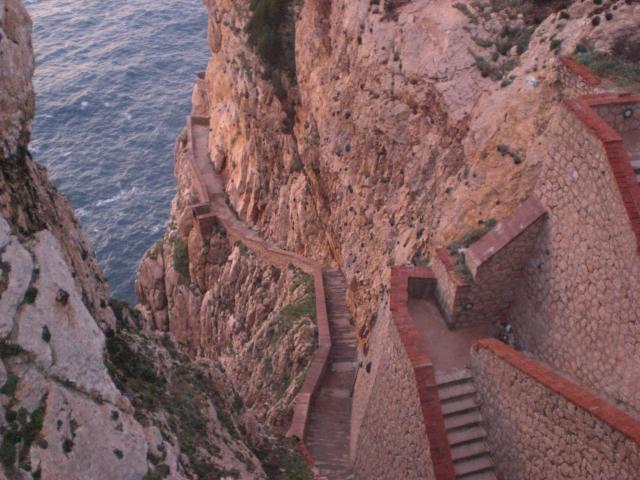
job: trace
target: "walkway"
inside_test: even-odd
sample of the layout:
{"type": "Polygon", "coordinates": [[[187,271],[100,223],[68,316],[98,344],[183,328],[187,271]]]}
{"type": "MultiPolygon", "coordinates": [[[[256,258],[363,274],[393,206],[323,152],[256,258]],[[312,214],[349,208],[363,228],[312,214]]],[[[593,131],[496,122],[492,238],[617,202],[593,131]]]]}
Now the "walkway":
{"type": "Polygon", "coordinates": [[[490,324],[481,324],[471,327],[449,330],[434,301],[410,298],[408,305],[409,313],[421,336],[434,366],[437,388],[456,478],[464,480],[496,480],[495,470],[481,414],[471,371],[467,367],[471,346],[476,340],[495,336],[496,327],[490,324]]]}
{"type": "Polygon", "coordinates": [[[409,312],[418,330],[422,336],[435,369],[436,375],[466,368],[468,362],[471,345],[478,339],[494,337],[497,332],[495,327],[490,324],[481,324],[471,327],[449,330],[434,301],[410,298],[408,305],[409,312]]]}
{"type": "Polygon", "coordinates": [[[330,323],[332,346],[328,368],[312,406],[306,443],[314,459],[321,480],[346,480],[352,478],[352,471],[349,462],[349,436],[351,412],[351,389],[355,366],[356,350],[354,329],[350,322],[351,318],[345,302],[346,286],[342,275],[338,270],[324,271],[324,276],[330,323]]]}
{"type": "MultiPolygon", "coordinates": [[[[200,200],[209,204],[211,212],[223,225],[231,239],[240,240],[269,263],[285,267],[292,264],[313,275],[317,293],[323,291],[326,305],[317,305],[317,309],[326,309],[331,345],[326,372],[321,376],[316,394],[311,403],[304,443],[311,453],[319,478],[329,480],[348,480],[353,477],[349,461],[349,444],[351,409],[351,390],[356,360],[356,339],[346,301],[346,283],[340,271],[323,269],[319,264],[302,256],[282,249],[263,239],[245,223],[239,219],[226,203],[223,180],[209,160],[208,150],[209,120],[204,117],[189,117],[188,131],[193,149],[191,160],[200,200]],[[325,284],[318,289],[318,282],[325,284]]],[[[323,328],[320,320],[324,312],[317,311],[320,342],[322,344],[323,328]]],[[[312,374],[313,366],[307,376],[312,374]]]]}

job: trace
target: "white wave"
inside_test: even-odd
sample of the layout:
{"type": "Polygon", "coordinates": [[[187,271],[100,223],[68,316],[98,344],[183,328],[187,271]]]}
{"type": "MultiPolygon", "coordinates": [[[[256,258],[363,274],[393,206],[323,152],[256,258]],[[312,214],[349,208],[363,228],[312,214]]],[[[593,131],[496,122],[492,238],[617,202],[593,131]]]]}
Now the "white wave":
{"type": "Polygon", "coordinates": [[[86,109],[88,106],[90,104],[86,101],[82,101],[81,104],[81,109],[86,109]]]}
{"type": "Polygon", "coordinates": [[[124,114],[127,119],[127,120],[131,120],[132,119],[132,115],[130,113],[126,112],[124,113],[126,114],[124,114]]]}
{"type": "Polygon", "coordinates": [[[89,213],[85,208],[76,208],[75,210],[74,208],[75,215],[80,218],[83,217],[87,216],[89,213]]]}
{"type": "Polygon", "coordinates": [[[104,200],[100,200],[94,204],[98,207],[106,205],[126,199],[131,198],[136,192],[138,188],[134,187],[129,190],[123,190],[119,192],[114,196],[104,200]]]}

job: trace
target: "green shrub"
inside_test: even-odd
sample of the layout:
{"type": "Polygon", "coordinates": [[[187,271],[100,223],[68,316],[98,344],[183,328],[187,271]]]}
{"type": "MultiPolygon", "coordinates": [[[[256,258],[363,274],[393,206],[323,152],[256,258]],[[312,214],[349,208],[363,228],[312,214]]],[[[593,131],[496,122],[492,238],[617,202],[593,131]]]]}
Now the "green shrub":
{"type": "Polygon", "coordinates": [[[478,19],[477,15],[476,15],[470,11],[468,6],[465,4],[460,2],[456,2],[458,3],[453,4],[453,7],[459,10],[469,19],[470,23],[474,24],[478,24],[478,19]]]}
{"type": "Polygon", "coordinates": [[[175,271],[181,275],[185,279],[190,281],[189,264],[189,259],[188,246],[187,242],[183,239],[176,239],[174,243],[173,258],[173,264],[175,271]]]}
{"type": "Polygon", "coordinates": [[[0,389],[0,393],[4,394],[8,396],[13,396],[17,388],[18,383],[19,379],[15,374],[9,373],[6,381],[4,385],[0,389]]]}
{"type": "Polygon", "coordinates": [[[292,62],[295,63],[293,47],[291,38],[284,38],[287,36],[283,30],[284,24],[288,17],[291,0],[252,0],[250,5],[251,15],[245,29],[249,37],[248,41],[251,46],[255,48],[258,54],[267,65],[278,68],[288,68],[292,62]]]}
{"type": "Polygon", "coordinates": [[[37,297],[38,293],[38,289],[34,287],[29,287],[26,291],[24,295],[23,302],[25,304],[33,304],[35,301],[37,297]]]}
{"type": "Polygon", "coordinates": [[[0,358],[7,358],[11,357],[16,356],[23,352],[23,349],[17,344],[6,342],[0,342],[0,358]]]}

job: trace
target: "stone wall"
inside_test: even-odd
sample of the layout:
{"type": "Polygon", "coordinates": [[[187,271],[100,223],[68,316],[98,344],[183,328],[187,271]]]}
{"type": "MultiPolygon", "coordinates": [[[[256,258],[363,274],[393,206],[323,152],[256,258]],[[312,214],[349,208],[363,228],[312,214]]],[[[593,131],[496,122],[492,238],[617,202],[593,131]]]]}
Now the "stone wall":
{"type": "Polygon", "coordinates": [[[420,297],[432,294],[435,280],[432,272],[427,269],[407,267],[392,268],[390,306],[379,312],[379,318],[372,333],[369,354],[363,360],[356,383],[352,408],[351,455],[356,479],[394,480],[398,478],[427,480],[432,479],[451,480],[455,478],[441,410],[439,403],[432,364],[421,339],[409,316],[406,303],[410,293],[420,297]]]}
{"type": "Polygon", "coordinates": [[[365,375],[372,377],[368,381],[372,382],[372,390],[363,413],[359,433],[354,439],[355,443],[354,470],[356,479],[365,479],[394,480],[398,478],[409,479],[435,479],[429,451],[413,369],[395,326],[388,316],[381,319],[376,328],[385,331],[384,342],[370,355],[371,373],[366,373],[366,365],[360,372],[361,377],[365,375]]]}
{"type": "Polygon", "coordinates": [[[474,324],[500,321],[507,313],[515,294],[518,290],[521,274],[541,230],[545,216],[544,207],[534,198],[530,198],[504,219],[482,238],[471,245],[465,252],[465,261],[474,280],[466,282],[453,266],[453,260],[446,251],[439,251],[433,265],[438,281],[437,296],[443,315],[450,327],[459,328],[474,324]]]}
{"type": "MultiPolygon", "coordinates": [[[[632,130],[640,130],[640,103],[637,96],[634,97],[629,97],[629,102],[618,102],[610,104],[597,105],[593,107],[594,109],[613,129],[622,134],[632,130]]],[[[618,97],[623,101],[626,97],[618,97]]]]}
{"type": "Polygon", "coordinates": [[[564,57],[559,60],[558,71],[559,79],[563,93],[568,97],[571,98],[594,93],[597,86],[601,83],[600,79],[592,74],[588,68],[580,64],[573,59],[564,57]]]}
{"type": "MultiPolygon", "coordinates": [[[[524,273],[525,280],[510,313],[517,341],[523,348],[592,389],[636,412],[640,410],[640,298],[637,291],[640,274],[640,259],[637,252],[637,242],[629,215],[633,208],[622,196],[620,185],[624,186],[625,174],[613,170],[602,141],[596,135],[599,124],[594,119],[589,128],[573,111],[561,106],[552,120],[547,137],[540,140],[547,146],[545,159],[535,193],[548,211],[549,218],[524,273]]],[[[610,136],[615,143],[615,133],[602,127],[600,134],[610,136]]]]}
{"type": "Polygon", "coordinates": [[[505,477],[511,480],[585,479],[636,480],[640,471],[640,422],[630,417],[585,389],[569,381],[538,362],[495,340],[481,340],[472,351],[470,365],[473,372],[494,460],[505,477]]]}

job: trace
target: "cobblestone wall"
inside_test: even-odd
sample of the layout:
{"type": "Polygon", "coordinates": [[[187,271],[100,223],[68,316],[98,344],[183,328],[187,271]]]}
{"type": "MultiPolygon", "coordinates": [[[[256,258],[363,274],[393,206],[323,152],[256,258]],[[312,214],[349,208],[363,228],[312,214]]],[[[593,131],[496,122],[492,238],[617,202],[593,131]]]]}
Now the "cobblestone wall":
{"type": "Polygon", "coordinates": [[[623,103],[619,103],[607,105],[601,105],[593,107],[596,112],[613,128],[620,133],[624,133],[630,130],[640,130],[640,102],[623,103]]]}
{"type": "Polygon", "coordinates": [[[575,60],[568,58],[562,58],[558,68],[558,73],[561,86],[564,95],[570,98],[574,98],[580,96],[594,93],[596,88],[600,83],[600,80],[591,73],[585,66],[578,64],[575,60]]]}
{"type": "Polygon", "coordinates": [[[601,394],[631,410],[640,411],[640,297],[638,283],[640,268],[636,239],[602,143],[595,136],[574,114],[562,105],[552,121],[549,137],[540,140],[547,145],[547,155],[535,192],[548,211],[549,219],[545,224],[535,250],[524,272],[525,280],[510,313],[517,340],[523,348],[601,394]]]}
{"type": "Polygon", "coordinates": [[[352,429],[352,448],[355,479],[398,480],[426,480],[435,479],[433,471],[417,387],[412,365],[401,341],[388,309],[375,326],[369,354],[364,360],[359,376],[353,404],[352,422],[357,423],[357,428],[352,429]],[[367,364],[371,370],[367,374],[367,364]]]}
{"type": "MultiPolygon", "coordinates": [[[[640,470],[640,447],[636,440],[564,397],[485,348],[472,349],[470,365],[473,372],[494,460],[500,472],[510,480],[547,480],[552,479],[579,480],[590,479],[613,480],[637,480],[640,470]]],[[[579,387],[573,387],[567,382],[560,382],[533,361],[533,368],[540,377],[547,376],[565,389],[568,397],[573,393],[591,406],[599,405],[598,411],[612,411],[615,419],[615,407],[608,407],[579,387]]],[[[621,426],[633,431],[628,420],[621,419],[621,426]]],[[[635,436],[640,438],[640,429],[635,436]]],[[[514,351],[514,355],[524,356],[514,351]]]]}

